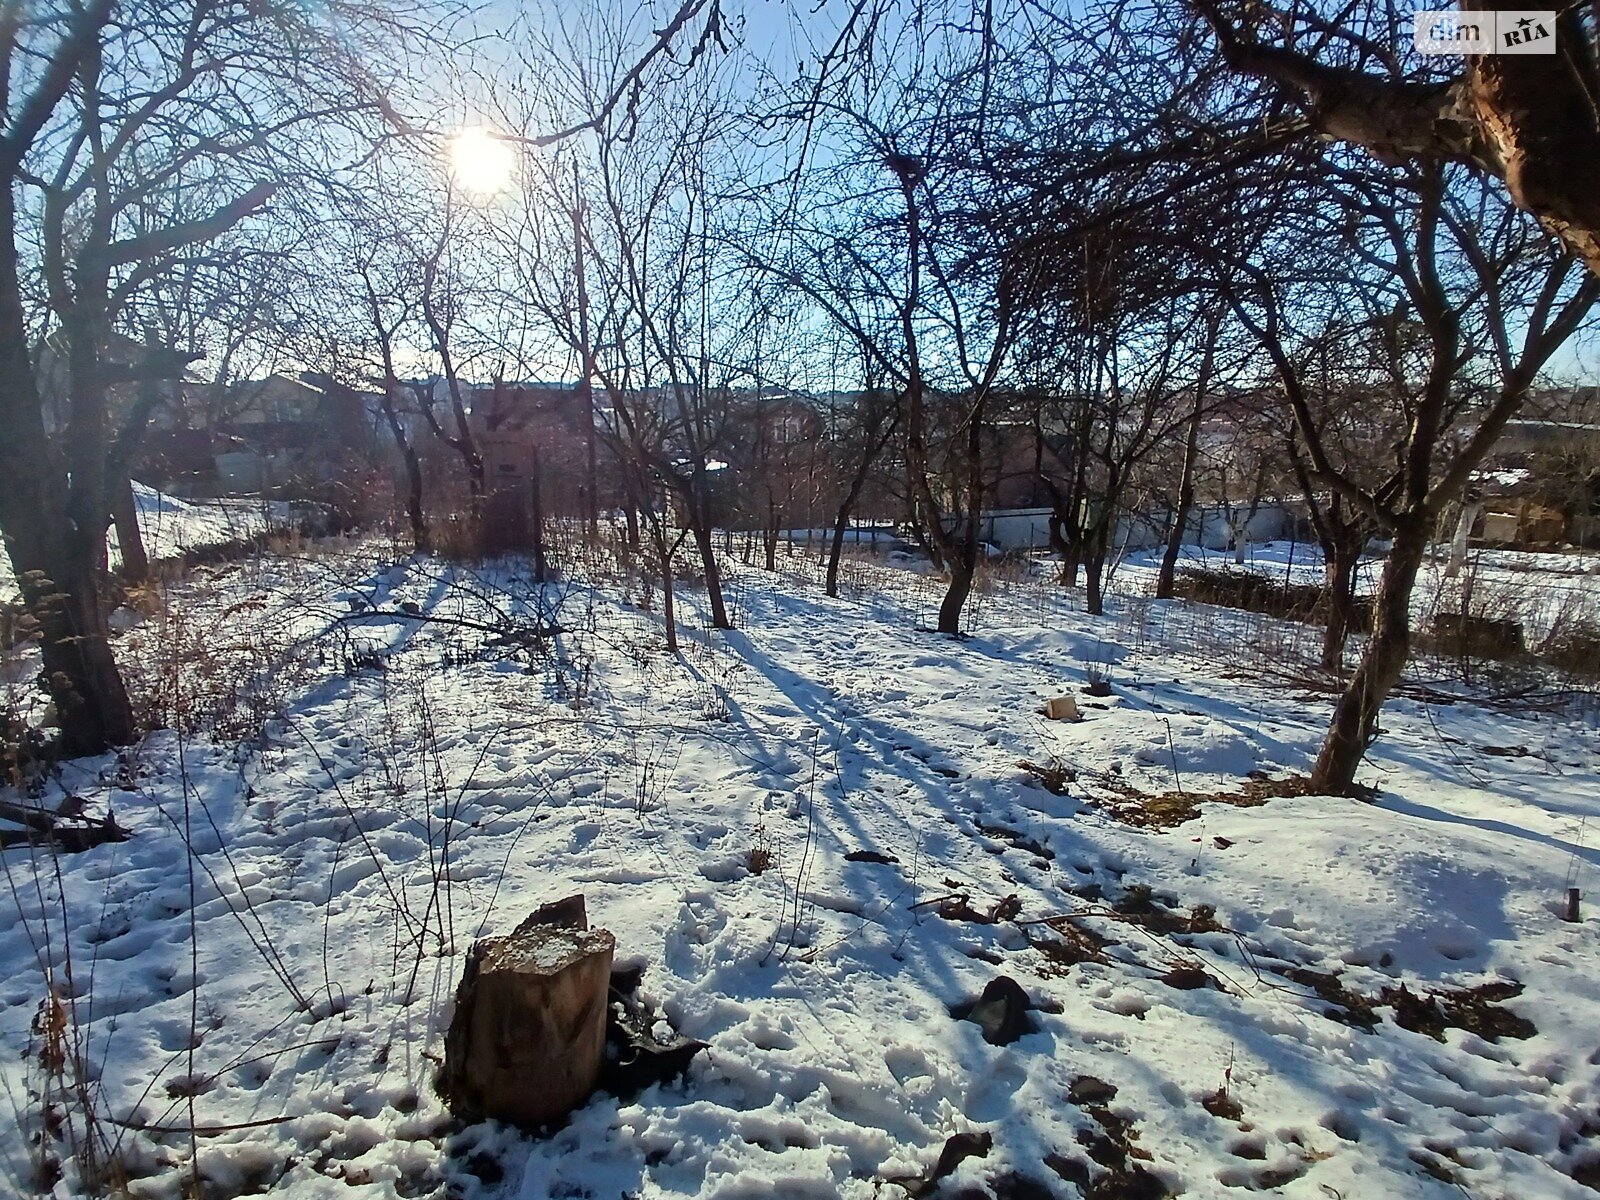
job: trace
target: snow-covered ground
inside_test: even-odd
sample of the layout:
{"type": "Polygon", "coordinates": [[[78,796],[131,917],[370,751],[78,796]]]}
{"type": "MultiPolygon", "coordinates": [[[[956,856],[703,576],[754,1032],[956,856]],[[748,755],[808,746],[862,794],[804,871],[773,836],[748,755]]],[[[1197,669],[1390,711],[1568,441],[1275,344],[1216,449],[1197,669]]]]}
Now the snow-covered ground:
{"type": "MultiPolygon", "coordinates": [[[[177,556],[186,551],[244,541],[276,525],[289,523],[290,515],[287,504],[252,498],[236,498],[199,502],[185,502],[136,482],[133,487],[146,554],[153,560],[177,556]]],[[[0,600],[14,598],[17,586],[8,557],[0,553],[0,600]]],[[[114,567],[121,561],[115,531],[109,534],[110,561],[114,567]]]]}
{"type": "MultiPolygon", "coordinates": [[[[1441,543],[1425,561],[1414,593],[1413,610],[1419,625],[1437,611],[1461,611],[1465,587],[1467,612],[1522,622],[1532,645],[1562,619],[1579,614],[1600,621],[1600,555],[1593,553],[1523,552],[1474,548],[1467,554],[1461,573],[1453,580],[1446,578],[1450,547],[1441,543]]],[[[1184,545],[1179,566],[1251,571],[1288,584],[1321,584],[1323,573],[1322,553],[1314,543],[1277,541],[1245,545],[1242,565],[1236,561],[1236,552],[1184,545]]],[[[1116,567],[1124,591],[1153,591],[1162,555],[1160,549],[1131,553],[1116,567]]],[[[1358,595],[1375,592],[1384,559],[1378,552],[1363,558],[1355,578],[1358,595]]]]}
{"type": "MultiPolygon", "coordinates": [[[[71,1005],[101,1127],[141,1196],[179,1196],[195,1155],[207,1195],[611,1197],[903,1196],[955,1134],[989,1134],[989,1151],[963,1160],[937,1194],[1076,1197],[1555,1198],[1592,1196],[1600,1146],[1600,921],[1559,918],[1567,887],[1592,888],[1600,852],[1600,735],[1592,712],[1521,712],[1498,703],[1393,702],[1364,779],[1382,789],[1376,804],[1303,796],[1247,807],[1200,801],[1195,819],[1163,829],[1117,819],[1158,794],[1163,807],[1307,770],[1332,704],[1327,692],[1246,671],[1224,640],[1189,653],[1148,637],[1150,602],[1116,598],[1107,618],[1087,618],[1035,580],[985,585],[961,642],[924,631],[938,581],[854,559],[840,600],[823,597],[813,567],[777,576],[731,564],[732,632],[708,632],[695,594],[683,596],[684,654],[663,652],[658,597],[629,572],[592,564],[582,583],[534,587],[513,568],[476,573],[422,559],[392,563],[374,550],[219,567],[176,586],[165,610],[121,636],[118,648],[186,730],[279,710],[260,737],[235,742],[169,731],[121,758],[71,763],[38,800],[114,807],[133,839],[60,859],[9,850],[0,909],[0,1077],[22,1130],[39,1132],[40,1038],[28,1035],[50,973],[71,1005]],[[599,1095],[551,1137],[452,1123],[431,1086],[464,954],[476,935],[508,931],[534,906],[577,890],[643,978],[640,995],[680,1032],[709,1043],[683,1080],[623,1100],[599,1095]],[[1028,994],[1030,1031],[1002,1046],[950,1012],[1003,975],[1028,994]],[[1076,691],[1083,721],[1046,722],[1043,699],[1076,691]],[[1506,985],[1469,1013],[1449,995],[1484,984],[1506,985]],[[1429,1035],[1432,991],[1455,1018],[1429,1035]],[[1112,694],[1086,697],[1084,683],[1105,672],[1112,694]]],[[[14,1187],[27,1184],[28,1141],[17,1131],[1,1139],[14,1187]]]]}

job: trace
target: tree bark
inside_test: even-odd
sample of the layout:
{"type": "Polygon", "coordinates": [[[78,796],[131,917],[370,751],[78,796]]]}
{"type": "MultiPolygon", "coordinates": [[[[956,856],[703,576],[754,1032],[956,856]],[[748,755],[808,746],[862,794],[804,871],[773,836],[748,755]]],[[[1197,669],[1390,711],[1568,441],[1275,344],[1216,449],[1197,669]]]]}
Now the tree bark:
{"type": "Polygon", "coordinates": [[[1190,511],[1193,505],[1200,429],[1206,406],[1207,391],[1214,365],[1216,343],[1221,322],[1219,317],[1213,317],[1207,324],[1207,338],[1196,384],[1194,404],[1186,424],[1185,445],[1176,504],[1159,572],[1155,596],[1159,599],[1171,599],[1173,595],[1176,564],[1180,555],[1190,511]]]}
{"type": "Polygon", "coordinates": [[[1355,573],[1359,561],[1360,543],[1365,541],[1364,535],[1353,548],[1336,540],[1324,544],[1324,593],[1327,612],[1320,663],[1324,670],[1342,674],[1344,666],[1344,650],[1350,632],[1355,625],[1354,594],[1355,573]]]}
{"type": "Polygon", "coordinates": [[[42,406],[31,361],[17,269],[13,199],[9,188],[0,191],[0,231],[6,242],[0,249],[0,430],[0,526],[25,608],[39,621],[44,683],[57,709],[63,752],[69,756],[89,755],[136,740],[136,728],[131,705],[110,647],[104,612],[99,565],[109,516],[103,503],[87,529],[72,526],[81,508],[69,515],[68,484],[45,429],[42,406]]]}
{"type": "Polygon", "coordinates": [[[1197,390],[1196,401],[1187,425],[1184,455],[1174,513],[1158,575],[1155,597],[1159,599],[1171,599],[1174,593],[1175,573],[1195,495],[1195,477],[1198,454],[1199,431],[1203,412],[1202,393],[1197,390]]]}
{"type": "MultiPolygon", "coordinates": [[[[1215,31],[1224,60],[1237,72],[1272,81],[1303,103],[1311,130],[1323,137],[1363,146],[1381,161],[1431,160],[1462,163],[1503,183],[1514,204],[1529,212],[1595,274],[1600,277],[1600,123],[1595,120],[1594,97],[1600,90],[1590,39],[1583,26],[1585,6],[1568,6],[1555,21],[1556,54],[1493,54],[1470,56],[1462,73],[1447,85],[1424,84],[1328,65],[1281,45],[1259,42],[1223,14],[1217,0],[1191,0],[1215,31]]],[[[1463,0],[1463,12],[1517,10],[1512,0],[1463,0]]]]}
{"type": "Polygon", "coordinates": [[[727,615],[723,593],[720,568],[717,559],[703,480],[697,478],[691,481],[687,507],[691,530],[701,561],[707,589],[713,627],[719,629],[731,629],[727,615]]]}
{"type": "Polygon", "coordinates": [[[393,391],[398,385],[391,372],[386,381],[384,395],[381,406],[387,424],[401,455],[407,481],[406,510],[416,552],[425,554],[431,549],[431,540],[424,509],[423,476],[419,455],[395,409],[393,391]]]}
{"type": "Polygon", "coordinates": [[[112,518],[118,539],[121,561],[120,574],[125,583],[137,585],[149,580],[150,564],[138,517],[138,509],[131,482],[124,473],[114,482],[112,496],[112,518]]]}
{"type": "Polygon", "coordinates": [[[1336,705],[1331,725],[1309,780],[1315,793],[1351,795],[1355,790],[1355,774],[1377,734],[1377,720],[1381,707],[1402,675],[1409,653],[1411,639],[1410,600],[1432,529],[1432,516],[1423,512],[1409,512],[1395,528],[1393,544],[1383,570],[1375,599],[1372,631],[1358,666],[1336,705]]]}
{"type": "Polygon", "coordinates": [[[1085,611],[1087,615],[1100,616],[1104,611],[1104,568],[1107,550],[1108,532],[1101,522],[1089,535],[1083,562],[1085,581],[1085,611]]]}

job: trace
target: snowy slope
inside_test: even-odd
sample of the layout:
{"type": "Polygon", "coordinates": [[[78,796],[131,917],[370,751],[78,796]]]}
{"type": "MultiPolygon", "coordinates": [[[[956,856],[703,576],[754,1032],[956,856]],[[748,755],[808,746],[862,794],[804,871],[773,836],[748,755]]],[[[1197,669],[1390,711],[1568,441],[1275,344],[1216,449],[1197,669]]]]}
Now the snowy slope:
{"type": "MultiPolygon", "coordinates": [[[[280,502],[245,499],[232,499],[188,503],[136,482],[133,487],[145,549],[151,560],[175,556],[184,551],[246,540],[276,524],[288,523],[288,507],[280,502]]],[[[9,559],[0,553],[0,599],[14,597],[17,591],[9,559]]],[[[114,530],[109,534],[110,560],[113,566],[121,562],[114,530]]]]}
{"type": "MultiPolygon", "coordinates": [[[[41,958],[63,979],[67,956],[100,1106],[140,1195],[178,1195],[194,1144],[210,1195],[611,1197],[900,1196],[890,1179],[927,1173],[953,1133],[990,1133],[993,1149],[958,1166],[939,1194],[1078,1195],[1221,1197],[1585,1197],[1572,1172],[1600,1157],[1600,956],[1594,919],[1567,925],[1554,910],[1570,881],[1593,886],[1600,736],[1591,718],[1397,701],[1368,773],[1377,804],[1302,796],[1246,809],[1208,802],[1197,819],[1166,830],[1130,827],[1098,804],[1136,793],[1210,793],[1308,768],[1330,697],[1238,675],[1225,646],[1203,659],[1118,642],[1123,623],[1067,613],[1022,583],[981,595],[972,637],[957,643],[913,627],[926,605],[921,577],[853,563],[858,598],[830,601],[806,580],[738,569],[730,585],[737,630],[693,633],[680,660],[660,651],[658,619],[626,574],[542,592],[517,576],[348,556],[227,568],[185,596],[192,626],[229,631],[219,653],[273,654],[258,687],[292,679],[286,712],[252,745],[159,734],[124,762],[74,763],[46,796],[112,804],[135,838],[73,857],[54,862],[12,850],[0,937],[0,1076],[25,1127],[37,1128],[26,1030],[45,988],[41,958]],[[509,930],[533,906],[577,890],[643,976],[642,996],[683,1033],[710,1043],[683,1081],[624,1100],[599,1096],[551,1138],[451,1124],[430,1086],[464,953],[475,935],[509,930]],[[1531,1037],[1404,1030],[1381,992],[1520,983],[1498,1010],[1532,1022],[1531,1037]],[[1003,973],[1030,995],[1033,1032],[1000,1046],[948,1011],[1003,973]],[[1076,724],[1045,722],[1037,706],[1109,661],[1115,688],[1076,724]],[[564,634],[517,649],[478,626],[527,630],[559,605],[564,634]],[[1370,1033],[1314,988],[1335,971],[1339,988],[1374,1000],[1370,1033]],[[1060,795],[1017,766],[1022,759],[1077,773],[1060,795]],[[1013,919],[963,920],[1015,895],[1013,919]],[[1109,941],[1091,961],[1068,963],[1087,934],[1109,941]],[[770,848],[772,868],[750,873],[755,847],[770,848]]],[[[126,635],[125,650],[156,664],[168,633],[152,621],[126,635]]],[[[9,1137],[12,1179],[27,1171],[22,1138],[9,1137]]]]}

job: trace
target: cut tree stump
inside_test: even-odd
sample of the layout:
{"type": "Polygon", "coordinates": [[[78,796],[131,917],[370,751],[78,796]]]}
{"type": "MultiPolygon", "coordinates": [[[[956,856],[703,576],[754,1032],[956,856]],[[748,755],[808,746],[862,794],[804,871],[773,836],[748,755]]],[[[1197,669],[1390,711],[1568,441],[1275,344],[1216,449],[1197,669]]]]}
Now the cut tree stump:
{"type": "Polygon", "coordinates": [[[1077,721],[1081,719],[1081,714],[1073,696],[1068,694],[1047,699],[1045,706],[1045,713],[1048,719],[1056,721],[1077,721]]]}
{"type": "Polygon", "coordinates": [[[466,1120],[499,1119],[531,1131],[561,1120],[594,1092],[604,1052],[609,983],[615,940],[609,931],[588,929],[581,895],[538,909],[510,935],[480,940],[472,946],[456,997],[455,1011],[445,1041],[445,1059],[438,1086],[454,1114],[466,1120]]]}

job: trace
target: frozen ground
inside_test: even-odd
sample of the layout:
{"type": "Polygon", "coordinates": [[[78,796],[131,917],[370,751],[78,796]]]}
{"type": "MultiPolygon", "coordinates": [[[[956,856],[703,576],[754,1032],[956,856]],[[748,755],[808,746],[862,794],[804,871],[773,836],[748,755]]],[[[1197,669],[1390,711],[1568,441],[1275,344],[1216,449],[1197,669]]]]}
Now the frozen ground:
{"type": "MultiPolygon", "coordinates": [[[[185,502],[136,482],[132,485],[147,555],[153,560],[176,556],[184,551],[242,541],[288,519],[288,508],[281,503],[248,498],[224,499],[205,502],[185,502]]],[[[0,599],[12,598],[17,592],[9,558],[0,553],[0,599]]],[[[111,564],[121,562],[114,531],[109,538],[111,564]]]]}
{"type": "MultiPolygon", "coordinates": [[[[1236,791],[1251,772],[1281,779],[1310,765],[1331,698],[1241,670],[1225,641],[1196,656],[1127,637],[1126,600],[1097,621],[1028,582],[980,594],[969,639],[957,642],[916,629],[934,581],[853,561],[840,601],[799,575],[734,568],[734,632],[708,633],[689,593],[683,657],[666,656],[649,590],[626,571],[591,570],[594,586],[532,587],[511,568],[485,574],[348,553],[220,568],[195,578],[120,642],[181,728],[282,709],[260,738],[239,742],[165,732],[122,758],[72,763],[40,800],[113,805],[133,840],[58,860],[8,851],[0,937],[0,1076],[22,1130],[39,1132],[40,1040],[28,1034],[50,973],[75,1016],[95,1107],[138,1196],[178,1196],[196,1158],[208,1195],[593,1197],[902,1196],[893,1178],[928,1174],[952,1134],[990,1134],[993,1148],[960,1164],[938,1195],[1545,1199],[1590,1196],[1600,1160],[1600,924],[1558,919],[1565,888],[1595,884],[1600,736],[1592,716],[1397,700],[1366,774],[1378,803],[1299,796],[1248,808],[1201,802],[1197,818],[1167,829],[1135,827],[1110,815],[1144,795],[1236,791]],[[592,1102],[550,1138],[451,1124],[430,1087],[457,977],[470,940],[576,889],[643,975],[642,994],[678,1030],[711,1044],[680,1083],[592,1102]],[[1031,1032],[1000,1046],[949,1012],[1001,974],[1017,981],[1032,1001],[1031,1032]],[[1424,995],[1488,983],[1517,993],[1429,1036],[1424,995]],[[1085,704],[1081,723],[1046,723],[1039,704],[1069,689],[1085,704]],[[1085,698],[1087,675],[1110,670],[1112,695],[1085,698]],[[772,866],[752,874],[752,849],[770,850],[772,866]]],[[[28,1183],[28,1141],[16,1131],[1,1140],[14,1188],[28,1183]]]]}
{"type": "MultiPolygon", "coordinates": [[[[1531,642],[1545,635],[1560,619],[1582,613],[1590,619],[1600,619],[1600,557],[1592,553],[1522,552],[1472,548],[1456,580],[1445,579],[1449,547],[1438,544],[1420,572],[1412,608],[1420,622],[1438,610],[1461,611],[1465,586],[1468,612],[1522,621],[1531,642]]],[[[1320,584],[1323,571],[1321,551],[1314,543],[1275,541],[1245,545],[1242,565],[1237,562],[1235,551],[1210,550],[1198,545],[1184,546],[1180,564],[1227,569],[1244,569],[1294,584],[1320,584]]],[[[1117,567],[1125,590],[1153,590],[1162,555],[1160,549],[1132,552],[1117,567]]],[[[1383,560],[1379,553],[1364,557],[1355,578],[1359,595],[1375,592],[1383,560]]]]}

